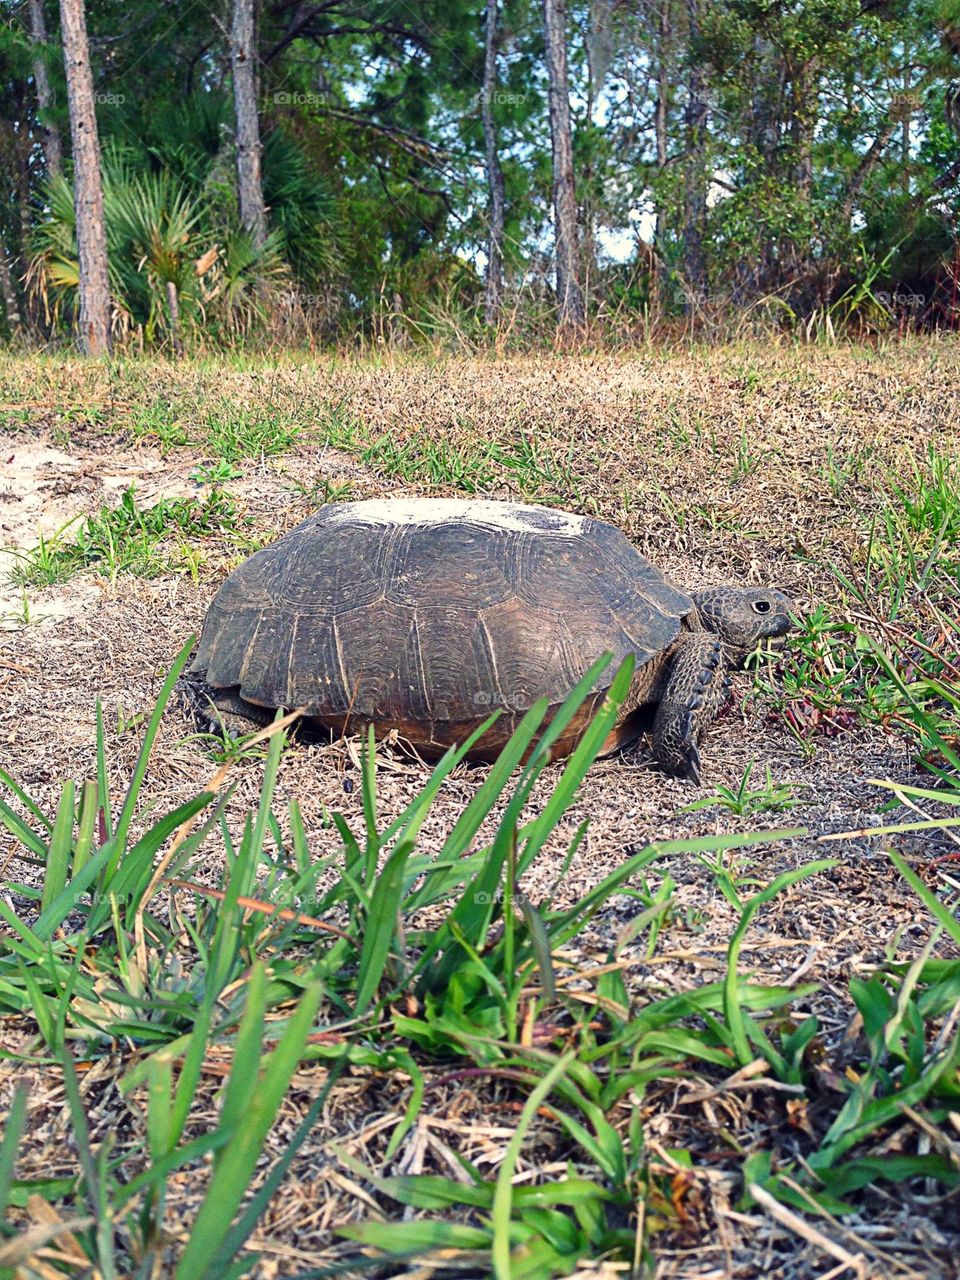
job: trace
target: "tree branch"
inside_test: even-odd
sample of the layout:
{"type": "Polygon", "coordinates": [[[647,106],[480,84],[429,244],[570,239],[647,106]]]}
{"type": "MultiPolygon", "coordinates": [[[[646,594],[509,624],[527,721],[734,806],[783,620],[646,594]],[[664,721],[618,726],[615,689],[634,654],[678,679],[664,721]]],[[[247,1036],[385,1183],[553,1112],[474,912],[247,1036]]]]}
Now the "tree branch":
{"type": "Polygon", "coordinates": [[[274,17],[293,9],[287,29],[262,59],[265,64],[269,63],[299,38],[312,40],[316,43],[342,35],[362,35],[379,34],[414,43],[424,49],[428,44],[423,34],[415,29],[407,26],[375,21],[357,23],[357,15],[351,11],[341,12],[341,0],[330,0],[326,3],[316,4],[293,3],[289,2],[273,7],[274,17]],[[341,25],[326,28],[317,24],[320,18],[339,18],[341,25]]]}
{"type": "Polygon", "coordinates": [[[899,120],[891,120],[876,138],[862,158],[847,187],[842,207],[842,216],[846,224],[852,215],[854,203],[871,171],[879,160],[883,151],[890,141],[900,124],[899,120]]]}
{"type": "Polygon", "coordinates": [[[390,140],[402,150],[411,155],[426,162],[436,169],[451,163],[457,158],[453,154],[438,147],[427,140],[410,133],[398,127],[383,124],[367,116],[338,108],[319,104],[319,110],[335,119],[359,128],[365,128],[390,140]]]}

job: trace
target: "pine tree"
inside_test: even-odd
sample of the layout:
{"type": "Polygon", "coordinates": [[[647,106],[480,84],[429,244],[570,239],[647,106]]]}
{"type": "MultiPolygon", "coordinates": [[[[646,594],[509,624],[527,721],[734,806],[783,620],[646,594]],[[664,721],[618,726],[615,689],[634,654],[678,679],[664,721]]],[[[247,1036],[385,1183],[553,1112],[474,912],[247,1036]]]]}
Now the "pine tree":
{"type": "Polygon", "coordinates": [[[60,0],[60,13],[69,106],[75,183],[75,210],[79,273],[79,334],[82,348],[88,356],[103,356],[110,350],[110,293],[99,145],[94,100],[94,90],[83,0],[60,0]]]}

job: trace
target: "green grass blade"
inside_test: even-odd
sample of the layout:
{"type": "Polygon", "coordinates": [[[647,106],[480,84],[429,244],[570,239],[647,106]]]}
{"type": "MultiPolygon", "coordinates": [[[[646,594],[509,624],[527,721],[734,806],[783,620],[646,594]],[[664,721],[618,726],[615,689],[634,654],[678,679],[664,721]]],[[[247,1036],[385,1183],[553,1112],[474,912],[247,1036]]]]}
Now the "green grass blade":
{"type": "MultiPolygon", "coordinates": [[[[2,801],[0,801],[0,821],[11,833],[17,842],[30,852],[39,862],[46,862],[48,847],[47,843],[36,835],[23,818],[2,801]]],[[[50,823],[45,819],[48,829],[53,829],[50,823]]]]}
{"type": "Polygon", "coordinates": [[[557,1083],[563,1078],[575,1055],[570,1053],[557,1060],[530,1094],[524,1105],[515,1130],[502,1160],[497,1178],[491,1217],[493,1233],[492,1260],[496,1280],[512,1280],[511,1249],[511,1231],[513,1207],[513,1177],[524,1139],[540,1106],[557,1083]]]}
{"type": "MultiPolygon", "coordinates": [[[[105,867],[113,851],[113,844],[108,844],[99,850],[67,884],[41,915],[34,926],[33,933],[46,942],[76,907],[81,897],[92,888],[96,880],[105,867]]],[[[108,913],[109,905],[103,904],[108,913]]]]}
{"type": "MultiPolygon", "coordinates": [[[[891,790],[898,794],[918,799],[926,799],[950,805],[960,805],[960,780],[956,789],[943,788],[939,791],[885,780],[876,780],[868,780],[870,784],[891,790]]],[[[940,820],[931,819],[921,823],[911,824],[907,826],[893,825],[885,830],[894,831],[908,829],[912,826],[920,829],[931,826],[936,826],[940,820]]]]}
{"type": "Polygon", "coordinates": [[[428,810],[437,791],[449,775],[467,756],[472,747],[497,720],[499,713],[495,713],[457,747],[448,749],[435,766],[426,785],[409,807],[398,815],[380,834],[381,849],[394,841],[398,835],[411,835],[418,828],[423,816],[428,810]]]}
{"type": "MultiPolygon", "coordinates": [[[[155,856],[166,842],[183,824],[188,822],[214,801],[224,799],[211,792],[201,792],[155,822],[140,840],[129,849],[117,864],[113,878],[105,888],[105,892],[113,893],[125,904],[124,915],[129,924],[133,919],[153,878],[155,856]]],[[[192,850],[209,832],[222,808],[219,804],[208,821],[180,847],[176,861],[167,867],[166,874],[172,876],[192,850]]],[[[91,916],[91,928],[95,928],[102,917],[94,912],[91,916]]]]}
{"type": "Polygon", "coordinates": [[[389,856],[374,886],[365,923],[363,944],[359,964],[358,984],[355,1005],[356,1014],[363,1013],[375,995],[388,961],[395,933],[402,884],[407,862],[413,850],[413,844],[404,840],[389,856]]]}
{"type": "MultiPolygon", "coordinates": [[[[444,928],[439,929],[420,955],[414,972],[428,974],[431,988],[443,988],[457,966],[460,952],[449,944],[449,929],[454,923],[475,949],[481,948],[492,920],[508,856],[515,845],[520,816],[536,781],[549,759],[549,746],[574,717],[599,674],[610,660],[606,654],[586,673],[555,716],[534,749],[502,815],[492,846],[487,850],[481,872],[466,885],[444,928]],[[438,950],[447,951],[439,965],[430,967],[438,950]]],[[[600,712],[594,717],[569,760],[543,813],[525,828],[525,848],[518,868],[521,872],[533,859],[575,794],[590,763],[595,759],[616,717],[622,697],[629,684],[633,661],[628,657],[619,670],[600,712]]],[[[547,707],[542,698],[529,712],[541,718],[547,707]]],[[[525,719],[517,732],[529,735],[533,721],[525,719]]]]}
{"type": "MultiPolygon", "coordinates": [[[[539,740],[534,755],[529,764],[535,767],[549,758],[548,754],[553,744],[569,726],[602,674],[612,661],[612,654],[606,651],[593,664],[577,683],[553,717],[539,740]]],[[[618,670],[623,671],[628,665],[632,673],[634,660],[632,655],[628,655],[618,670]]]]}
{"type": "Polygon", "coordinates": [[[533,741],[547,707],[541,702],[529,710],[491,767],[485,779],[456,822],[435,861],[450,866],[437,866],[425,877],[422,885],[405,905],[407,910],[414,911],[447,893],[449,889],[463,878],[460,859],[494,806],[510,778],[533,741]]]}
{"type": "Polygon", "coordinates": [[[312,866],[306,833],[300,808],[298,801],[294,798],[289,801],[288,809],[291,837],[296,867],[301,878],[306,878],[309,874],[312,866]]]}
{"type": "Polygon", "coordinates": [[[211,1275],[217,1275],[241,1249],[255,1228],[257,1223],[277,1192],[294,1158],[322,1112],[331,1091],[347,1064],[347,1057],[344,1053],[331,1067],[322,1091],[313,1102],[292,1136],[282,1156],[277,1160],[263,1184],[245,1207],[243,1212],[226,1236],[210,1267],[211,1275]]]}
{"type": "MultiPolygon", "coordinates": [[[[287,739],[286,731],[278,731],[270,738],[261,787],[261,792],[252,830],[251,840],[242,863],[240,894],[249,895],[253,890],[259,861],[267,832],[281,755],[287,739]]],[[[278,710],[277,719],[281,718],[278,710]]]]}
{"type": "Polygon", "coordinates": [[[113,830],[110,794],[110,781],[106,763],[106,753],[102,703],[98,697],[96,704],[96,747],[97,769],[97,791],[103,823],[104,842],[112,838],[113,830]]]}
{"type": "Polygon", "coordinates": [[[48,832],[52,831],[53,824],[41,808],[36,804],[25,790],[4,770],[0,769],[0,783],[7,787],[21,803],[30,815],[38,821],[48,832]]]}
{"type": "Polygon", "coordinates": [[[24,987],[30,998],[30,1006],[32,1014],[36,1021],[42,1037],[49,1047],[58,1044],[57,1029],[57,1000],[46,995],[39,980],[40,973],[38,969],[21,966],[20,972],[24,987]]]}
{"type": "Polygon", "coordinates": [[[235,1042],[233,1060],[221,1108],[221,1125],[231,1134],[242,1126],[244,1116],[257,1087],[264,1027],[264,1018],[266,1002],[266,970],[261,963],[253,965],[246,987],[246,1001],[244,1013],[235,1042]]]}
{"type": "MultiPolygon", "coordinates": [[[[301,1058],[323,994],[322,985],[316,984],[305,991],[276,1048],[264,1061],[258,1083],[246,1079],[245,1106],[225,1148],[221,1151],[206,1195],[192,1227],[189,1241],[176,1270],[176,1280],[211,1280],[216,1273],[212,1268],[230,1231],[234,1216],[247,1191],[268,1132],[274,1121],[290,1079],[301,1058]]],[[[244,1066],[249,1072],[249,1060],[244,1066]]]]}
{"type": "Polygon", "coordinates": [[[495,1187],[491,1183],[467,1184],[437,1175],[402,1175],[379,1177],[367,1174],[377,1191],[407,1206],[424,1209],[443,1209],[456,1205],[469,1205],[481,1208],[492,1208],[495,1187]]]}
{"type": "MultiPolygon", "coordinates": [[[[615,723],[629,689],[633,674],[634,662],[631,654],[622,663],[613,680],[600,709],[594,716],[575,749],[568,758],[559,781],[540,815],[531,826],[531,831],[525,842],[518,869],[521,873],[534,859],[572,801],[588,770],[595,760],[615,723]]],[[[594,665],[601,670],[605,663],[594,665]]]]}
{"type": "Polygon", "coordinates": [[[682,853],[708,853],[801,837],[807,834],[806,829],[796,828],[742,834],[732,833],[720,836],[709,836],[660,842],[643,848],[626,860],[568,910],[556,915],[552,923],[551,933],[554,947],[573,936],[582,928],[587,918],[601,906],[633,875],[661,858],[682,853]]]}
{"type": "Polygon", "coordinates": [[[180,1141],[187,1122],[201,1076],[207,1045],[207,1040],[210,1022],[210,1004],[206,1001],[196,1016],[175,1089],[171,1111],[170,1125],[171,1139],[174,1144],[180,1141]]]}
{"type": "Polygon", "coordinates": [[[144,1192],[160,1188],[170,1175],[186,1165],[194,1164],[211,1152],[215,1154],[229,1141],[229,1134],[221,1128],[213,1132],[204,1134],[180,1146],[176,1146],[164,1156],[151,1160],[149,1167],[133,1177],[126,1183],[112,1189],[111,1194],[115,1209],[119,1211],[132,1199],[144,1192]]]}
{"type": "MultiPolygon", "coordinates": [[[[489,1247],[491,1236],[488,1230],[435,1220],[426,1219],[406,1222],[372,1222],[335,1229],[337,1235],[379,1249],[392,1256],[399,1257],[427,1254],[440,1249],[473,1250],[485,1250],[489,1247]]],[[[378,1259],[381,1266],[384,1260],[378,1259]]]]}
{"type": "Polygon", "coordinates": [[[739,954],[744,937],[754,916],[759,908],[773,900],[783,890],[804,879],[836,866],[838,859],[816,861],[778,876],[767,888],[749,900],[744,909],[730,942],[727,954],[727,968],[724,983],[724,1012],[732,1037],[734,1051],[741,1066],[747,1066],[755,1057],[751,1049],[740,997],[740,981],[738,971],[739,954]]]}
{"type": "Polygon", "coordinates": [[[376,801],[377,769],[376,743],[374,727],[371,723],[368,727],[367,740],[362,765],[362,800],[366,837],[365,860],[365,884],[370,885],[376,875],[379,852],[381,847],[377,829],[376,801]]]}
{"type": "Polygon", "coordinates": [[[104,886],[110,884],[124,849],[127,833],[135,813],[149,760],[164,711],[177,681],[191,653],[195,638],[191,636],[179,653],[163,684],[146,729],[143,741],[113,837],[114,843],[113,855],[104,872],[104,886]]]}
{"type": "Polygon", "coordinates": [[[74,848],[71,874],[75,875],[83,868],[90,857],[98,811],[97,787],[93,781],[87,779],[82,787],[77,837],[74,848]]]}
{"type": "Polygon", "coordinates": [[[0,1222],[5,1222],[7,1209],[10,1203],[10,1194],[14,1179],[16,1159],[26,1120],[27,1103],[29,1088],[21,1082],[17,1087],[10,1105],[4,1127],[3,1137],[0,1143],[0,1222]]]}
{"type": "MultiPolygon", "coordinates": [[[[520,907],[530,933],[531,942],[540,976],[544,999],[549,1003],[554,1002],[556,995],[556,987],[549,934],[543,918],[524,894],[519,899],[520,907]]],[[[512,973],[508,973],[507,977],[512,978],[512,973]]]]}
{"type": "Polygon", "coordinates": [[[25,948],[18,944],[14,946],[14,938],[8,936],[0,938],[0,955],[6,947],[27,958],[43,958],[46,954],[46,941],[20,919],[12,907],[0,896],[0,919],[4,920],[14,934],[26,944],[25,948]]]}
{"type": "MultiPolygon", "coordinates": [[[[943,736],[937,726],[907,686],[900,673],[874,638],[868,637],[873,652],[903,696],[909,704],[914,718],[953,769],[960,772],[960,753],[943,736]]],[[[930,677],[924,682],[932,688],[936,688],[938,683],[930,677]]],[[[941,684],[940,693],[946,692],[941,684]]]]}
{"type": "Polygon", "coordinates": [[[960,921],[953,913],[922,881],[899,854],[892,850],[887,850],[887,854],[902,876],[918,895],[932,915],[944,928],[956,944],[960,945],[960,921]]]}

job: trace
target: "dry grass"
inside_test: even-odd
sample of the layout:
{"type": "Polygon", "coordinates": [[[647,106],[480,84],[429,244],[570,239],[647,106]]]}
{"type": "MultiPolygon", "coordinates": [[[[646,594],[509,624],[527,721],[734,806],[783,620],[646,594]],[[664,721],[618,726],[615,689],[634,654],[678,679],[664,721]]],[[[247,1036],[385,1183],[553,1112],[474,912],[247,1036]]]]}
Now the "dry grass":
{"type": "MultiPolygon", "coordinates": [[[[248,365],[132,363],[106,370],[62,359],[0,359],[0,413],[5,421],[0,473],[0,541],[24,547],[135,481],[140,502],[199,492],[190,472],[210,459],[210,420],[230,415],[297,425],[290,450],[236,461],[241,476],[224,482],[266,540],[292,526],[326,496],[457,492],[453,475],[491,495],[555,501],[612,519],[680,583],[771,582],[789,591],[806,610],[825,600],[844,609],[830,564],[862,573],[870,517],[890,502],[892,476],[908,477],[932,445],[949,454],[960,444],[960,345],[947,340],[875,350],[750,347],[619,358],[533,357],[506,362],[319,359],[248,365]]],[[[643,1103],[644,1138],[665,1198],[653,1237],[658,1277],[949,1276],[960,1251],[957,1195],[901,1198],[878,1186],[866,1194],[859,1218],[820,1225],[840,1254],[772,1213],[734,1208],[741,1193],[729,1152],[774,1143],[784,1151],[796,1145],[787,1096],[756,1082],[714,1091],[694,1079],[653,1088],[643,1103]],[[694,1151],[693,1170],[681,1170],[672,1151],[694,1151]]],[[[59,585],[28,591],[29,626],[19,593],[2,586],[0,650],[0,765],[51,805],[62,779],[90,777],[94,768],[94,700],[104,700],[113,773],[128,776],[140,744],[135,716],[152,705],[162,678],[238,551],[228,538],[203,540],[195,573],[110,581],[89,572],[59,585]]],[[[640,751],[596,765],[558,836],[558,847],[586,817],[591,829],[561,892],[569,902],[622,862],[629,849],[657,839],[781,825],[776,815],[737,817],[719,808],[684,813],[686,804],[720,785],[735,787],[749,763],[796,788],[801,803],[788,817],[811,836],[753,850],[731,869],[760,883],[825,853],[817,835],[874,826],[882,797],[869,778],[912,778],[911,743],[883,726],[852,723],[839,735],[798,742],[742,676],[736,704],[707,745],[704,789],[660,778],[640,751]]],[[[914,957],[929,935],[912,896],[890,867],[876,836],[845,842],[836,870],[791,890],[759,916],[749,935],[743,965],[771,983],[802,975],[822,984],[813,1002],[837,1053],[855,1032],[845,982],[894,953],[914,957]]],[[[403,1080],[358,1068],[340,1085],[258,1232],[259,1277],[290,1276],[338,1256],[328,1229],[386,1207],[360,1186],[341,1156],[346,1151],[383,1173],[385,1146],[407,1096],[403,1080]]],[[[436,1067],[429,1103],[389,1170],[452,1172],[453,1148],[495,1171],[520,1104],[504,1081],[458,1078],[436,1067]]],[[[673,860],[677,906],[652,963],[637,970],[631,981],[680,991],[717,978],[736,915],[703,863],[673,860]]],[[[299,744],[283,755],[278,795],[299,797],[312,851],[329,846],[328,810],[361,820],[351,745],[299,744]]],[[[173,712],[165,718],[146,791],[164,809],[185,800],[215,768],[185,721],[173,712]]],[[[61,1089],[52,1072],[37,1064],[21,1176],[66,1167],[61,1089]]],[[[119,1059],[93,1064],[83,1081],[100,1133],[134,1144],[139,1113],[116,1092],[119,1059]]],[[[424,780],[420,764],[383,751],[379,794],[383,817],[403,809],[424,780]]],[[[464,766],[448,781],[423,830],[423,845],[434,848],[484,773],[464,766]]],[[[298,1075],[267,1150],[277,1155],[325,1076],[314,1066],[298,1075]]],[[[545,1117],[523,1151],[522,1174],[564,1165],[565,1140],[545,1117]]],[[[603,961],[619,918],[611,908],[577,953],[576,962],[603,961]]],[[[259,764],[235,763],[234,817],[256,800],[259,764]]],[[[196,1202],[202,1171],[177,1175],[171,1221],[196,1202]]],[[[947,846],[917,841],[897,845],[919,866],[947,846]]],[[[3,1032],[8,1051],[30,1043],[31,1027],[10,1021],[3,1032]]],[[[0,1067],[4,1093],[29,1069],[12,1059],[0,1067]]],[[[217,1064],[209,1064],[207,1105],[216,1107],[217,1064]]],[[[953,871],[926,872],[933,886],[955,885],[953,871]]],[[[0,865],[16,856],[7,836],[0,834],[0,865]]]]}

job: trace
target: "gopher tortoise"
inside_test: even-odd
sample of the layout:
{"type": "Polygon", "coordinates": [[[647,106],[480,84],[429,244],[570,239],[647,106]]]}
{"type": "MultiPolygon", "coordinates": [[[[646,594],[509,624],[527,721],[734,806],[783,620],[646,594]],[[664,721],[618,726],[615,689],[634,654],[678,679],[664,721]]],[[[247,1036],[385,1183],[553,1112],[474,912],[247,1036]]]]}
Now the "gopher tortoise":
{"type": "Polygon", "coordinates": [[[214,707],[231,727],[263,724],[275,707],[304,708],[306,715],[338,735],[371,724],[381,736],[392,730],[427,755],[435,755],[472,734],[497,709],[502,714],[472,748],[475,758],[494,759],[534,700],[546,696],[552,716],[591,664],[606,650],[614,657],[554,749],[558,756],[573,750],[626,654],[635,655],[636,667],[629,695],[603,750],[616,751],[652,722],[654,757],[665,773],[700,779],[699,744],[729,688],[729,675],[762,641],[779,648],[790,627],[790,600],[780,591],[762,588],[715,587],[688,593],[669,582],[615,527],[597,519],[541,507],[484,500],[392,499],[328,505],[240,565],[223,583],[209,609],[187,681],[203,703],[214,707]]]}

